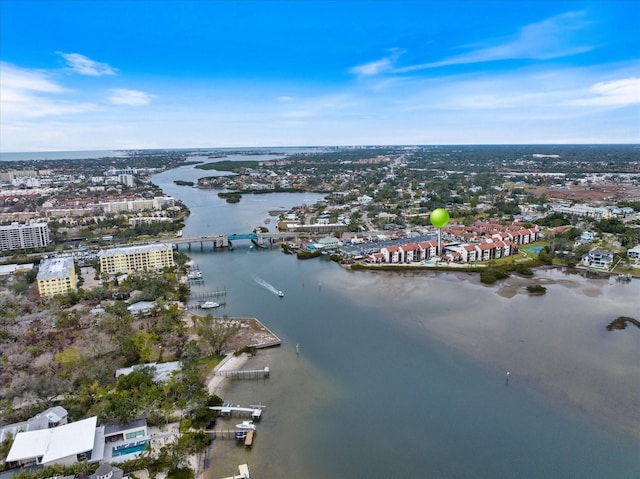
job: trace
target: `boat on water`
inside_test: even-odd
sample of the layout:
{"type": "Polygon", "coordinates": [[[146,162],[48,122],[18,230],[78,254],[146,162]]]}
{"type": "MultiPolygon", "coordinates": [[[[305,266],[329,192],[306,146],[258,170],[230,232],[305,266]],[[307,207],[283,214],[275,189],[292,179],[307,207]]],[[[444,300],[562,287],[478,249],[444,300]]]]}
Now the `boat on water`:
{"type": "Polygon", "coordinates": [[[201,279],[203,276],[202,272],[197,270],[195,271],[191,271],[187,273],[187,278],[190,279],[201,279]]]}
{"type": "Polygon", "coordinates": [[[246,440],[247,435],[247,431],[245,430],[240,430],[235,432],[235,439],[239,441],[243,441],[246,440]]]}
{"type": "Polygon", "coordinates": [[[200,306],[201,309],[211,309],[219,307],[220,305],[219,303],[211,301],[206,301],[200,304],[200,306]]]}
{"type": "Polygon", "coordinates": [[[234,426],[238,429],[243,430],[256,430],[256,425],[251,421],[242,421],[242,422],[234,426]]]}
{"type": "Polygon", "coordinates": [[[631,274],[619,274],[616,279],[619,281],[631,281],[632,277],[631,274]]]}
{"type": "Polygon", "coordinates": [[[284,297],[284,292],[280,290],[279,289],[277,293],[279,297],[284,297]]]}

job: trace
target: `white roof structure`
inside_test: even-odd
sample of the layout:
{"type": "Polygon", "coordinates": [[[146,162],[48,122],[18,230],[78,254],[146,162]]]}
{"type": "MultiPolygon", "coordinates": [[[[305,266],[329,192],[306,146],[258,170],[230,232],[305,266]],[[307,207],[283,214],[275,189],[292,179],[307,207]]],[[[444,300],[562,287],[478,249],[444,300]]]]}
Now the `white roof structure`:
{"type": "Polygon", "coordinates": [[[41,263],[39,273],[38,271],[37,279],[41,280],[56,279],[62,279],[70,276],[74,267],[73,257],[65,257],[63,258],[54,258],[45,260],[41,263]]]}
{"type": "Polygon", "coordinates": [[[105,250],[101,250],[98,254],[99,258],[104,257],[114,256],[122,254],[148,253],[155,251],[161,251],[168,250],[173,251],[173,246],[169,243],[162,243],[158,244],[153,244],[141,245],[126,247],[122,247],[112,248],[105,250]]]}
{"type": "Polygon", "coordinates": [[[97,416],[54,428],[18,433],[6,458],[6,462],[24,461],[36,458],[40,458],[38,462],[44,465],[53,464],[65,458],[93,450],[96,432],[97,416]]]}
{"type": "Polygon", "coordinates": [[[17,271],[25,271],[33,269],[34,265],[32,262],[27,264],[12,264],[0,265],[0,276],[4,276],[8,275],[13,274],[17,271]]]}
{"type": "Polygon", "coordinates": [[[46,410],[23,422],[10,424],[4,426],[0,426],[0,442],[4,442],[10,435],[14,438],[20,432],[34,431],[39,430],[46,429],[51,427],[58,426],[61,421],[66,419],[68,414],[66,410],[60,406],[55,406],[46,410]]]}
{"type": "Polygon", "coordinates": [[[171,376],[174,371],[179,371],[182,369],[182,365],[180,361],[175,361],[171,362],[159,363],[155,362],[136,365],[129,367],[117,369],[115,377],[118,378],[123,375],[127,375],[134,371],[138,371],[148,369],[152,370],[152,373],[154,377],[154,381],[167,381],[171,376]]]}

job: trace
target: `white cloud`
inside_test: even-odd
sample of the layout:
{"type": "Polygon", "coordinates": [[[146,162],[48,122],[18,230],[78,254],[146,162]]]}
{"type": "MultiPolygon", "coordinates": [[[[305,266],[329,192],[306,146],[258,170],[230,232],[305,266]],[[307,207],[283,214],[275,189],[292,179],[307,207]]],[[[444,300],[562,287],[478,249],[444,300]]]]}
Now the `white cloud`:
{"type": "Polygon", "coordinates": [[[377,75],[383,73],[391,71],[396,61],[405,51],[395,48],[389,50],[390,54],[379,60],[353,67],[349,71],[353,74],[364,77],[367,76],[377,75]]]}
{"type": "Polygon", "coordinates": [[[0,84],[3,90],[8,89],[54,93],[65,91],[65,89],[53,81],[47,73],[42,71],[24,69],[5,62],[0,62],[0,71],[3,73],[0,76],[0,84]]]}
{"type": "Polygon", "coordinates": [[[386,73],[403,73],[454,65],[470,64],[504,60],[545,60],[573,55],[589,51],[595,47],[591,44],[582,42],[578,35],[588,24],[584,12],[567,12],[521,28],[517,35],[510,39],[499,41],[494,41],[494,44],[485,46],[473,45],[470,51],[439,61],[419,64],[402,67],[395,67],[396,63],[403,51],[396,49],[391,49],[391,54],[384,58],[370,63],[353,67],[349,72],[362,76],[371,76],[386,73]]]}
{"type": "Polygon", "coordinates": [[[57,53],[66,60],[68,67],[74,72],[83,75],[92,76],[115,75],[117,74],[117,70],[105,63],[101,63],[93,60],[81,54],[75,53],[69,53],[59,52],[57,53]]]}
{"type": "Polygon", "coordinates": [[[151,101],[152,95],[141,91],[128,89],[121,89],[109,89],[110,95],[108,99],[112,104],[120,105],[139,106],[148,105],[151,101]]]}
{"type": "Polygon", "coordinates": [[[44,71],[24,69],[8,63],[2,62],[0,66],[0,107],[3,122],[12,119],[30,117],[38,117],[71,113],[77,113],[96,109],[95,105],[89,103],[69,101],[59,96],[70,92],[56,82],[44,71]]]}
{"type": "Polygon", "coordinates": [[[638,78],[627,78],[609,81],[598,82],[589,88],[590,97],[586,98],[575,99],[571,104],[578,106],[622,107],[640,103],[640,77],[638,78]]]}

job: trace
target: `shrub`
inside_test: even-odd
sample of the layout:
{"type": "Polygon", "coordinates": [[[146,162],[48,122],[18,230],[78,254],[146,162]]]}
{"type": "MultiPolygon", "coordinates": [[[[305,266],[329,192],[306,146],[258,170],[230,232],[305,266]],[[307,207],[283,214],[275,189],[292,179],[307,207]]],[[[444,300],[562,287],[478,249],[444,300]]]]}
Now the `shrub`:
{"type": "Polygon", "coordinates": [[[509,272],[503,269],[499,268],[486,268],[480,272],[480,278],[482,283],[487,284],[494,284],[497,280],[504,279],[510,276],[509,272]]]}
{"type": "Polygon", "coordinates": [[[297,254],[297,258],[300,259],[308,259],[318,257],[322,254],[321,253],[318,249],[314,251],[299,251],[297,254]]]}
{"type": "Polygon", "coordinates": [[[526,276],[533,276],[533,270],[529,267],[523,264],[517,264],[515,267],[515,271],[520,274],[526,276]]]}
{"type": "Polygon", "coordinates": [[[531,294],[537,295],[541,295],[546,293],[546,289],[544,286],[536,284],[537,285],[531,285],[527,286],[527,291],[531,294]]]}

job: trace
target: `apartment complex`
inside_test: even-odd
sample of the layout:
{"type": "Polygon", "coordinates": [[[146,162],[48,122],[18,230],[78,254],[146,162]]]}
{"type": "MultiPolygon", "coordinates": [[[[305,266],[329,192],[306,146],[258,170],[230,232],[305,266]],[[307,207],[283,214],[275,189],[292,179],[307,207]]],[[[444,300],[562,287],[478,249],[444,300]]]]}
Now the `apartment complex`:
{"type": "Polygon", "coordinates": [[[71,257],[65,258],[55,258],[45,260],[41,263],[37,277],[37,283],[40,296],[49,297],[75,290],[77,286],[77,277],[73,260],[71,257]]]}
{"type": "Polygon", "coordinates": [[[171,244],[153,244],[147,245],[109,249],[100,251],[99,256],[101,272],[110,274],[123,273],[132,273],[138,271],[156,270],[174,266],[173,253],[173,249],[171,244]]]}
{"type": "Polygon", "coordinates": [[[0,250],[4,251],[45,247],[51,243],[49,229],[47,223],[40,223],[22,224],[15,222],[10,225],[4,226],[0,226],[0,250]]]}

